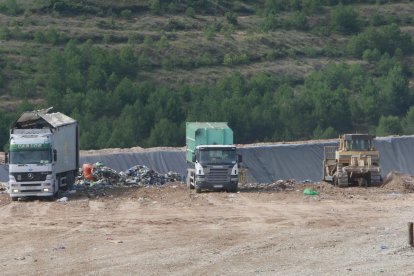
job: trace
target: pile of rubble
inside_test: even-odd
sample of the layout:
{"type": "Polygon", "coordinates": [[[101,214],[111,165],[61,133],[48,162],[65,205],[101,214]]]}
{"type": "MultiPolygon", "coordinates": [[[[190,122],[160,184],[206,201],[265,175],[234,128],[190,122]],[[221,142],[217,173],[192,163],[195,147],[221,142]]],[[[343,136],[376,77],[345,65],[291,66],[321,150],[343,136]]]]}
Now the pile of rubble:
{"type": "Polygon", "coordinates": [[[250,190],[275,191],[294,191],[295,189],[295,185],[300,184],[296,180],[290,179],[286,180],[279,180],[273,183],[251,183],[240,185],[240,189],[246,190],[250,190]]]}
{"type": "Polygon", "coordinates": [[[414,176],[395,171],[390,171],[392,172],[388,173],[384,180],[382,185],[381,188],[395,192],[412,193],[414,192],[414,176]]]}
{"type": "Polygon", "coordinates": [[[90,164],[84,164],[82,172],[78,177],[74,187],[77,189],[87,188],[100,189],[129,186],[127,187],[158,186],[162,185],[168,182],[182,181],[181,175],[175,172],[169,172],[166,174],[161,174],[151,169],[144,165],[137,165],[125,171],[118,172],[115,170],[106,166],[99,162],[92,165],[90,164]]]}

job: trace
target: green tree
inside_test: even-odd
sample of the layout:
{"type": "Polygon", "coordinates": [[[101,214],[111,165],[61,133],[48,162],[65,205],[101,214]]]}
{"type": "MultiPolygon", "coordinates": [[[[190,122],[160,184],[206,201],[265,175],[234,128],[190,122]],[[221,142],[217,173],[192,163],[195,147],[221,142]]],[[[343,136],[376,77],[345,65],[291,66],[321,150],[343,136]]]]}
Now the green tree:
{"type": "Polygon", "coordinates": [[[178,146],[183,145],[184,137],[183,132],[184,134],[184,129],[166,118],[164,118],[157,122],[151,130],[151,132],[147,142],[148,147],[159,146],[178,146]]]}
{"type": "Polygon", "coordinates": [[[131,10],[127,9],[123,10],[121,12],[121,17],[125,18],[123,19],[131,20],[133,15],[131,10]]]}
{"type": "Polygon", "coordinates": [[[381,103],[382,107],[382,115],[397,115],[401,116],[405,114],[406,110],[407,110],[411,100],[409,94],[408,81],[404,75],[400,66],[396,66],[390,70],[387,75],[379,79],[379,99],[381,103]]]}
{"type": "Polygon", "coordinates": [[[391,116],[381,116],[379,123],[376,129],[376,135],[379,136],[398,135],[402,134],[402,127],[400,121],[400,120],[397,116],[393,116],[389,115],[391,116]]]}
{"type": "Polygon", "coordinates": [[[359,32],[361,25],[358,13],[354,10],[352,6],[345,6],[339,3],[331,13],[331,23],[334,29],[339,32],[345,34],[354,34],[359,32]]]}
{"type": "Polygon", "coordinates": [[[403,133],[409,135],[413,135],[414,133],[414,106],[411,106],[408,111],[402,122],[403,133]]]}
{"type": "Polygon", "coordinates": [[[150,9],[151,13],[156,14],[160,14],[161,12],[161,7],[160,0],[151,0],[150,3],[150,9]]]}

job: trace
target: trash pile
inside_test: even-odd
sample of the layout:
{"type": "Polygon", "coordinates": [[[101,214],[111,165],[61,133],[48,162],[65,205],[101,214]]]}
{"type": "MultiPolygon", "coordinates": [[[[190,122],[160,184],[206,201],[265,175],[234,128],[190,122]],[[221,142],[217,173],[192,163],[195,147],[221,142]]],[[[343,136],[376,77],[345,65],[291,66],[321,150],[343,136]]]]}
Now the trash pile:
{"type": "Polygon", "coordinates": [[[181,176],[177,173],[171,171],[164,175],[160,174],[144,165],[137,165],[119,174],[125,181],[128,184],[136,184],[138,183],[142,185],[162,185],[168,182],[172,182],[181,181],[181,176]]]}
{"type": "Polygon", "coordinates": [[[241,189],[248,190],[253,190],[274,191],[294,191],[295,189],[295,185],[300,183],[295,180],[291,179],[287,179],[289,180],[279,180],[273,183],[250,183],[243,185],[240,186],[241,189]]]}
{"type": "Polygon", "coordinates": [[[151,169],[144,165],[137,165],[125,171],[118,172],[115,170],[106,166],[100,162],[93,164],[84,164],[75,184],[75,188],[80,189],[85,187],[88,188],[92,187],[95,189],[99,189],[128,186],[130,187],[155,186],[159,186],[169,182],[181,181],[182,179],[180,174],[175,172],[169,172],[166,174],[161,174],[151,169]]]}

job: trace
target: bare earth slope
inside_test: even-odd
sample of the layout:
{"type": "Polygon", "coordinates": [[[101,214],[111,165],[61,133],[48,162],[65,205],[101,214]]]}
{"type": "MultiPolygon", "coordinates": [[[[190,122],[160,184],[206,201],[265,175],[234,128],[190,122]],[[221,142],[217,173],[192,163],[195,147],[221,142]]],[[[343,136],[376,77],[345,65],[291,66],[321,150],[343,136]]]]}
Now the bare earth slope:
{"type": "Polygon", "coordinates": [[[414,271],[413,250],[407,246],[407,222],[412,220],[414,195],[380,188],[334,188],[327,184],[308,185],[321,193],[317,196],[303,196],[304,185],[297,183],[293,191],[274,192],[242,187],[240,194],[208,193],[197,194],[187,191],[182,184],[172,183],[160,188],[144,188],[113,190],[108,196],[92,199],[80,194],[71,197],[67,203],[30,200],[22,202],[10,202],[4,193],[0,198],[0,261],[3,275],[80,275],[281,275],[376,275],[384,271],[386,275],[405,275],[414,271]]]}

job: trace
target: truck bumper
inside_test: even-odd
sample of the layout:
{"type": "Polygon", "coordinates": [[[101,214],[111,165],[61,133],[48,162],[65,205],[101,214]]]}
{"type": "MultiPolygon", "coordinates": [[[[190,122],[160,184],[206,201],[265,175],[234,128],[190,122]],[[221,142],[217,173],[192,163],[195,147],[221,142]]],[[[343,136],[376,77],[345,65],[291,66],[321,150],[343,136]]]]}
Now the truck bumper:
{"type": "Polygon", "coordinates": [[[11,197],[15,198],[22,197],[49,197],[54,195],[54,192],[52,188],[51,187],[43,188],[44,187],[34,190],[24,189],[20,188],[20,189],[13,188],[9,188],[8,192],[10,196],[11,197]],[[44,189],[49,189],[49,191],[44,191],[44,189]]]}
{"type": "Polygon", "coordinates": [[[222,183],[214,183],[203,181],[199,181],[201,182],[196,182],[196,188],[203,190],[222,190],[233,189],[238,186],[238,181],[233,181],[222,183]]]}
{"type": "Polygon", "coordinates": [[[50,197],[54,195],[53,192],[25,192],[23,193],[9,193],[10,197],[44,197],[50,197]]]}

